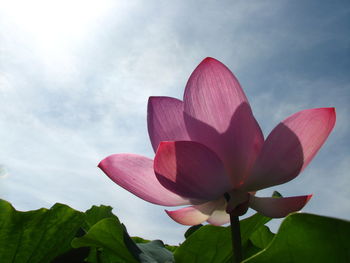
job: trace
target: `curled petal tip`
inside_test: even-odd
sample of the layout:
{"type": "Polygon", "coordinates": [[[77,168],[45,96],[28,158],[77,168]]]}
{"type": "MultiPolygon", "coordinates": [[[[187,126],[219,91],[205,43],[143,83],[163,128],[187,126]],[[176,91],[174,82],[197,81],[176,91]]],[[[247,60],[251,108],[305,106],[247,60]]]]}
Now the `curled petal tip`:
{"type": "Polygon", "coordinates": [[[170,215],[171,213],[172,212],[166,209],[163,210],[167,213],[167,215],[171,217],[170,215]]]}
{"type": "Polygon", "coordinates": [[[330,107],[326,108],[323,109],[326,109],[333,113],[336,113],[336,111],[335,107],[330,107]]]}
{"type": "Polygon", "coordinates": [[[305,204],[308,203],[311,198],[312,198],[313,194],[309,194],[311,195],[307,195],[307,198],[305,204]]]}
{"type": "Polygon", "coordinates": [[[148,99],[148,103],[150,103],[158,98],[161,98],[158,96],[150,96],[148,99]]]}
{"type": "Polygon", "coordinates": [[[329,110],[334,119],[334,123],[335,125],[336,117],[336,108],[335,107],[331,107],[330,109],[329,107],[329,110]]]}
{"type": "Polygon", "coordinates": [[[320,108],[326,111],[331,115],[334,115],[335,117],[336,113],[336,108],[334,107],[327,107],[323,108],[320,108]]]}
{"type": "Polygon", "coordinates": [[[201,63],[203,63],[210,62],[208,63],[215,61],[215,62],[219,61],[214,58],[210,57],[205,57],[207,58],[203,59],[201,63]]]}
{"type": "Polygon", "coordinates": [[[98,163],[97,167],[101,169],[102,170],[103,170],[104,162],[104,161],[109,157],[105,158],[98,163]]]}
{"type": "Polygon", "coordinates": [[[333,126],[334,126],[336,119],[336,108],[334,107],[327,107],[323,108],[315,109],[316,110],[323,110],[325,114],[328,114],[330,119],[331,121],[332,119],[334,123],[333,126]]]}

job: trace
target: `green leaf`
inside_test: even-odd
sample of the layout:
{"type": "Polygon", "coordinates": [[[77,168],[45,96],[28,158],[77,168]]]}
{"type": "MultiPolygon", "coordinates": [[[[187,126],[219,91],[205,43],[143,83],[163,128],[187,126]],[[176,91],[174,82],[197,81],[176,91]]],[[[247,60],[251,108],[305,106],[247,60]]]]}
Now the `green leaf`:
{"type": "Polygon", "coordinates": [[[86,247],[81,247],[83,248],[73,249],[72,249],[67,252],[56,257],[54,260],[50,261],[50,263],[63,263],[61,262],[68,263],[74,263],[85,262],[84,260],[87,258],[90,252],[90,249],[86,247]]]}
{"type": "MultiPolygon", "coordinates": [[[[248,258],[254,255],[260,251],[261,251],[261,248],[257,247],[252,243],[250,239],[248,239],[247,243],[246,241],[242,248],[243,258],[244,259],[248,258]]],[[[232,260],[228,261],[231,262],[231,261],[232,260]]]]}
{"type": "Polygon", "coordinates": [[[147,240],[140,237],[131,237],[132,240],[136,243],[147,243],[151,241],[149,240],[147,240]]]}
{"type": "MultiPolygon", "coordinates": [[[[85,212],[85,221],[83,227],[85,231],[85,233],[88,232],[91,227],[101,220],[107,218],[113,218],[117,220],[119,220],[112,212],[113,207],[103,205],[97,206],[93,205],[90,209],[85,212]]],[[[91,247],[87,258],[86,259],[87,262],[96,263],[106,263],[110,262],[111,258],[110,254],[107,250],[99,249],[95,247],[91,247]]]]}
{"type": "Polygon", "coordinates": [[[186,239],[192,234],[204,225],[200,224],[198,225],[191,226],[189,229],[188,227],[188,229],[185,233],[184,235],[186,239]]]}
{"type": "Polygon", "coordinates": [[[124,228],[117,218],[106,218],[101,220],[92,226],[86,235],[82,237],[73,239],[72,246],[76,248],[88,246],[89,247],[103,248],[103,257],[109,257],[105,260],[113,260],[117,262],[137,262],[136,260],[129,251],[124,242],[124,228]]]}
{"type": "Polygon", "coordinates": [[[243,245],[247,242],[251,235],[261,227],[271,220],[271,218],[264,216],[258,213],[254,214],[254,215],[240,221],[241,231],[242,246],[243,245]]]}
{"type": "Polygon", "coordinates": [[[87,231],[95,224],[101,220],[107,218],[113,218],[118,220],[118,219],[112,212],[112,207],[103,205],[97,206],[93,205],[90,209],[85,212],[86,217],[85,220],[86,223],[84,227],[85,231],[87,231]]]}
{"type": "Polygon", "coordinates": [[[125,259],[115,255],[113,252],[107,249],[99,249],[97,250],[98,254],[98,261],[95,263],[117,263],[136,262],[134,261],[126,261],[125,259]]]}
{"type": "MultiPolygon", "coordinates": [[[[207,225],[201,227],[187,238],[175,251],[174,256],[177,263],[186,262],[200,263],[205,262],[229,262],[232,256],[231,233],[230,227],[219,227],[217,226],[207,225]]],[[[248,242],[249,237],[260,227],[269,221],[271,219],[258,214],[257,214],[245,219],[240,222],[241,226],[242,245],[244,249],[250,249],[248,242]]],[[[245,251],[242,251],[244,255],[250,256],[252,254],[245,251]]]]}
{"type": "Polygon", "coordinates": [[[68,251],[71,248],[70,243],[83,222],[84,218],[83,213],[77,211],[65,205],[60,204],[56,204],[49,210],[44,208],[32,211],[24,212],[17,211],[6,201],[0,199],[0,248],[1,262],[8,262],[19,263],[26,262],[30,263],[41,262],[50,262],[57,256],[68,251]]]}
{"type": "Polygon", "coordinates": [[[139,256],[140,262],[145,263],[171,263],[175,262],[173,254],[169,250],[165,248],[164,243],[160,240],[156,240],[146,243],[140,243],[136,245],[140,248],[142,252],[139,256]]]}
{"type": "Polygon", "coordinates": [[[135,237],[131,238],[125,228],[124,237],[124,241],[126,245],[129,250],[134,256],[136,258],[142,263],[163,263],[167,262],[170,263],[174,262],[173,252],[169,251],[170,246],[166,247],[166,245],[160,240],[149,241],[139,237],[135,237]],[[138,241],[138,243],[134,243],[138,241]]]}
{"type": "Polygon", "coordinates": [[[282,198],[283,197],[282,194],[281,195],[278,191],[274,191],[272,195],[273,198],[282,198]]]}
{"type": "Polygon", "coordinates": [[[267,226],[263,225],[254,232],[249,238],[253,245],[256,247],[263,249],[267,247],[275,235],[275,234],[271,232],[269,228],[267,226]]]}
{"type": "MultiPolygon", "coordinates": [[[[141,243],[148,243],[152,241],[148,240],[147,240],[140,237],[131,237],[131,238],[136,244],[141,243]]],[[[178,247],[179,246],[174,246],[166,244],[164,244],[164,247],[168,250],[172,252],[174,252],[178,247]]]]}
{"type": "MultiPolygon", "coordinates": [[[[85,259],[86,262],[93,263],[101,263],[101,260],[99,258],[99,254],[100,254],[98,250],[98,248],[88,248],[90,250],[88,255],[85,259]]],[[[88,247],[81,247],[83,248],[87,248],[88,247]]],[[[79,247],[78,249],[80,249],[79,247]]]]}
{"type": "Polygon", "coordinates": [[[174,253],[178,247],[179,246],[176,246],[165,244],[165,248],[169,250],[170,252],[174,253]]]}
{"type": "Polygon", "coordinates": [[[268,247],[245,261],[251,263],[257,262],[262,263],[267,262],[271,263],[283,262],[287,263],[332,262],[343,263],[350,262],[350,245],[349,241],[350,233],[350,222],[338,219],[316,215],[303,213],[294,213],[285,218],[280,227],[278,232],[273,239],[268,247]]]}
{"type": "Polygon", "coordinates": [[[177,263],[186,262],[200,263],[201,262],[224,262],[231,257],[231,238],[229,229],[226,227],[220,227],[209,225],[207,225],[202,227],[186,239],[177,249],[174,254],[175,260],[177,263]]]}

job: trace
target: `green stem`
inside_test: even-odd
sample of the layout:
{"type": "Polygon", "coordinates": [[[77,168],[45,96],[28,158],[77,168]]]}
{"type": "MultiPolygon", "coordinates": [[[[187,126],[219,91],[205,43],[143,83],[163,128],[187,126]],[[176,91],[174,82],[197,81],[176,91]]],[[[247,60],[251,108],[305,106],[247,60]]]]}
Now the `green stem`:
{"type": "Polygon", "coordinates": [[[241,239],[240,226],[239,217],[234,215],[232,214],[234,213],[230,213],[231,230],[232,244],[233,253],[232,262],[235,263],[240,263],[242,260],[242,248],[241,239]]]}

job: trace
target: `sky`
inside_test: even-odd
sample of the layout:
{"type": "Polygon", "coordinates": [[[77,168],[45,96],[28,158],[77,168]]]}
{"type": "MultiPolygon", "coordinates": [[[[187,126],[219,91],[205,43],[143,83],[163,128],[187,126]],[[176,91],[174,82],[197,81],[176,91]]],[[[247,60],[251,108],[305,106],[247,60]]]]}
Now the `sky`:
{"type": "MultiPolygon", "coordinates": [[[[0,0],[0,198],[10,201],[19,211],[49,207],[58,201],[79,210],[85,210],[94,205],[103,204],[113,206],[114,212],[127,227],[131,235],[137,235],[149,239],[161,239],[170,244],[176,244],[183,241],[183,234],[187,227],[177,224],[166,215],[163,207],[145,202],[116,185],[96,167],[103,158],[115,153],[136,153],[153,158],[154,154],[148,137],[146,118],[148,96],[169,96],[181,99],[188,78],[196,66],[206,57],[214,57],[229,67],[239,80],[250,102],[254,114],[266,136],[281,121],[299,110],[322,107],[336,107],[337,123],[331,135],[310,165],[293,181],[258,192],[258,196],[270,196],[275,189],[285,196],[313,194],[313,198],[302,211],[350,220],[350,124],[350,1],[305,1],[267,0],[178,1],[136,0],[120,1],[98,0],[54,1],[34,0],[30,1],[0,0]]],[[[269,225],[275,232],[281,220],[273,220],[269,225]]]]}

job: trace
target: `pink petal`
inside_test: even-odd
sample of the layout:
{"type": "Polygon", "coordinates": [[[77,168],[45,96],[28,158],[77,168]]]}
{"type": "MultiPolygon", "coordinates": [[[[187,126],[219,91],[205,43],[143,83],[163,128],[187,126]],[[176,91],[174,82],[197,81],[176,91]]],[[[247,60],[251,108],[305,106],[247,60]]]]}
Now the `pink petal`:
{"type": "Polygon", "coordinates": [[[273,218],[279,218],[287,216],[290,213],[298,211],[302,209],[310,199],[313,195],[307,195],[303,196],[299,196],[282,198],[275,198],[269,197],[261,198],[253,196],[250,197],[250,207],[265,216],[273,218]]]}
{"type": "Polygon", "coordinates": [[[183,102],[177,99],[168,97],[150,97],[148,103],[148,113],[147,118],[148,126],[148,130],[150,138],[155,153],[158,147],[158,146],[161,141],[169,141],[190,140],[185,126],[183,115],[183,102]]]}
{"type": "Polygon", "coordinates": [[[287,182],[294,178],[308,165],[325,141],[334,127],[336,117],[334,108],[321,108],[317,109],[312,109],[301,111],[291,116],[279,124],[270,134],[264,143],[262,151],[257,160],[253,170],[252,176],[247,179],[244,188],[247,190],[257,190],[287,182]]]}
{"type": "Polygon", "coordinates": [[[212,58],[206,58],[199,64],[190,77],[187,83],[184,95],[185,111],[193,117],[209,125],[214,128],[220,133],[224,133],[229,126],[232,117],[238,106],[245,102],[247,103],[247,99],[238,81],[229,69],[220,62],[212,58]]]}
{"type": "Polygon", "coordinates": [[[215,208],[216,204],[215,200],[214,202],[208,202],[201,205],[191,206],[172,211],[165,210],[168,215],[175,221],[178,223],[185,225],[196,225],[200,224],[208,219],[212,212],[215,208]]]}
{"type": "Polygon", "coordinates": [[[209,223],[216,226],[220,226],[230,222],[230,217],[228,213],[224,210],[215,210],[212,214],[207,221],[209,223]]]}
{"type": "Polygon", "coordinates": [[[203,200],[207,201],[216,199],[224,194],[230,187],[229,180],[225,170],[221,161],[212,151],[205,146],[199,143],[188,141],[178,141],[176,142],[161,142],[158,148],[154,162],[154,168],[157,177],[162,185],[171,191],[187,198],[203,200]]]}
{"type": "Polygon", "coordinates": [[[109,178],[122,187],[132,193],[144,200],[155,204],[167,206],[173,206],[189,204],[191,203],[180,196],[169,191],[160,184],[155,175],[153,168],[153,160],[145,157],[133,154],[114,154],[101,161],[98,165],[109,178]]]}
{"type": "Polygon", "coordinates": [[[230,222],[230,217],[228,213],[226,211],[226,207],[227,203],[225,199],[223,198],[222,198],[217,201],[215,208],[210,216],[207,221],[209,223],[213,225],[219,226],[227,223],[230,222]]]}
{"type": "Polygon", "coordinates": [[[249,174],[263,143],[263,136],[259,126],[256,121],[246,98],[237,80],[230,70],[220,62],[211,58],[207,58],[198,66],[192,74],[187,84],[184,96],[185,118],[185,123],[191,140],[199,142],[207,146],[216,153],[223,162],[231,178],[231,183],[234,188],[238,188],[249,174]]]}

